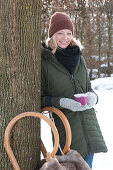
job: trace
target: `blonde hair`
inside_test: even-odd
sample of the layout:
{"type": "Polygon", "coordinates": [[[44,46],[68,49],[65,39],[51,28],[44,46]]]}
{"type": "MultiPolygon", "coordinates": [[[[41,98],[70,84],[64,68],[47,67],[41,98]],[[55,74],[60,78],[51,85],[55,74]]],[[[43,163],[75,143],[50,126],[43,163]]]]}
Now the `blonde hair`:
{"type": "MultiPolygon", "coordinates": [[[[56,40],[55,35],[55,33],[52,37],[47,39],[46,42],[47,47],[51,47],[52,49],[52,53],[54,54],[55,53],[58,46],[56,40]]],[[[73,46],[77,45],[80,49],[81,51],[83,48],[83,46],[80,41],[75,39],[76,38],[73,38],[70,44],[72,46],[73,46]]]]}

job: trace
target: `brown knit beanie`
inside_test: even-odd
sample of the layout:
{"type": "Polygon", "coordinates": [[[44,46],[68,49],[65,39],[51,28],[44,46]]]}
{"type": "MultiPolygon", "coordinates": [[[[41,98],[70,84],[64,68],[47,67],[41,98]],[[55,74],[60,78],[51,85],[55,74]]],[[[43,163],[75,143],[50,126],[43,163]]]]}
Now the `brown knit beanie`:
{"type": "Polygon", "coordinates": [[[62,30],[63,29],[68,29],[72,31],[72,35],[73,34],[74,28],[73,29],[73,24],[69,16],[66,14],[62,12],[55,12],[57,13],[53,14],[50,20],[50,23],[48,32],[48,36],[51,38],[53,34],[57,32],[58,31],[62,30]]]}

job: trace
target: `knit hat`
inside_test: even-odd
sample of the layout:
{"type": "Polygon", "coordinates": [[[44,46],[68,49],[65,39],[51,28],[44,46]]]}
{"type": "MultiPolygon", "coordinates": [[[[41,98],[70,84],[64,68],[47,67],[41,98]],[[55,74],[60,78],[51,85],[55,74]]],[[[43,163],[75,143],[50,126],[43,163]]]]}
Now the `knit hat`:
{"type": "Polygon", "coordinates": [[[63,29],[68,29],[72,31],[72,35],[73,34],[74,28],[73,29],[73,24],[69,16],[66,14],[62,12],[55,12],[57,13],[53,14],[50,20],[50,23],[48,33],[49,37],[51,38],[53,34],[57,32],[58,31],[62,30],[63,29]]]}

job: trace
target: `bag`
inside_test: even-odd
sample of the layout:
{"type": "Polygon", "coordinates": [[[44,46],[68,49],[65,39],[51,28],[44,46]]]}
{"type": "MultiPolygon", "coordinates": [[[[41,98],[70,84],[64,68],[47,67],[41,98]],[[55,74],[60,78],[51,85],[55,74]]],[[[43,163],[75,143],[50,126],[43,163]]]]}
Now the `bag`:
{"type": "Polygon", "coordinates": [[[69,150],[67,154],[60,156],[57,155],[48,162],[47,163],[45,159],[41,160],[39,164],[38,164],[36,169],[34,170],[90,170],[89,166],[88,165],[78,152],[74,150],[69,150]]]}

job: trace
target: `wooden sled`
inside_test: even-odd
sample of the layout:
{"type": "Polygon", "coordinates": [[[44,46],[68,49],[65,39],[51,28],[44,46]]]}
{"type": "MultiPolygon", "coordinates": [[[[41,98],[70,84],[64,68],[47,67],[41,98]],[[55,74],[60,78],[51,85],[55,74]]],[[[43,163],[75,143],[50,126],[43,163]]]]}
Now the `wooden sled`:
{"type": "Polygon", "coordinates": [[[88,170],[90,169],[86,162],[84,160],[77,151],[70,150],[71,140],[71,129],[68,121],[64,114],[58,109],[56,108],[51,107],[47,107],[42,109],[42,112],[46,111],[50,111],[58,115],[61,119],[64,125],[66,132],[66,142],[63,151],[64,155],[60,156],[57,156],[56,153],[58,149],[59,143],[59,135],[57,129],[54,124],[49,118],[42,114],[37,112],[28,112],[22,113],[12,119],[8,125],[5,132],[4,138],[4,142],[6,151],[15,170],[21,170],[16,159],[10,146],[10,134],[13,127],[16,123],[16,122],[24,117],[33,116],[33,117],[37,117],[46,121],[51,128],[53,132],[54,138],[54,143],[53,150],[51,153],[47,152],[42,140],[41,141],[41,150],[45,159],[41,161],[40,162],[35,170],[76,170],[88,170]]]}

